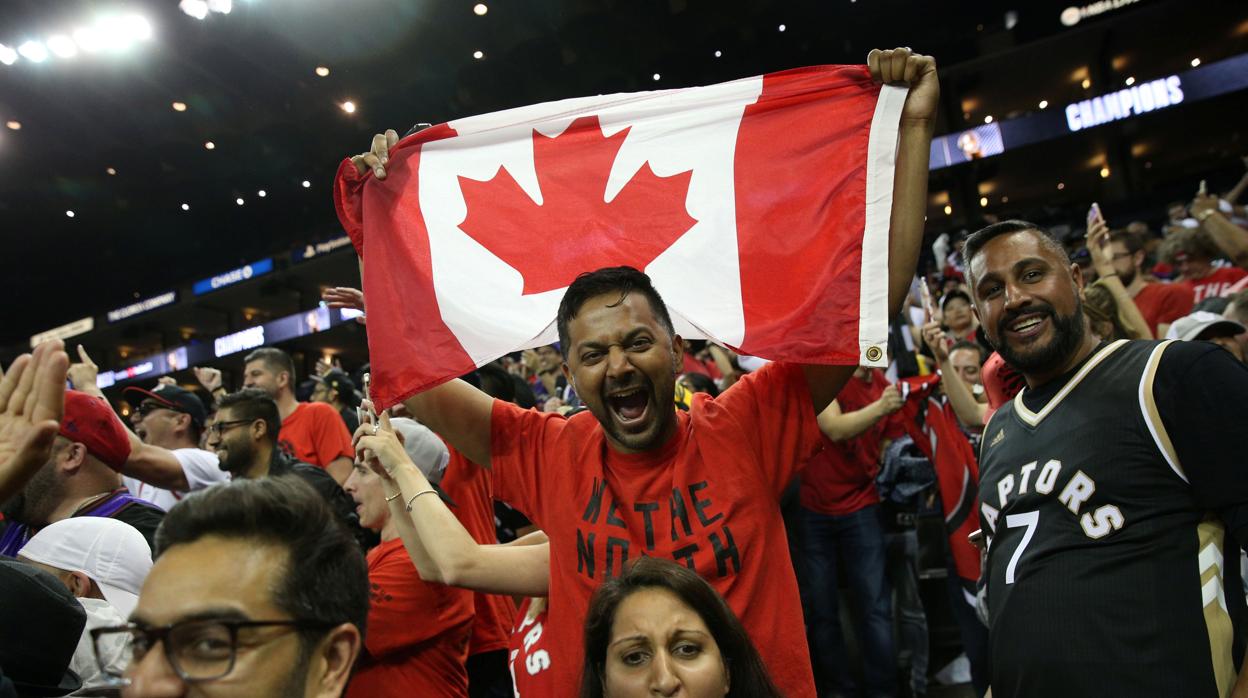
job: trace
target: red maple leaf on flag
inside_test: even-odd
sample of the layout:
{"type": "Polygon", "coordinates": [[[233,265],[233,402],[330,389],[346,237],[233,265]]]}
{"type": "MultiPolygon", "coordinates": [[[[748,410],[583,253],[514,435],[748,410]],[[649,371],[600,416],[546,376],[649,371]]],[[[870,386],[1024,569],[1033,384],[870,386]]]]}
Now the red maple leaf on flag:
{"type": "Polygon", "coordinates": [[[609,174],[629,129],[606,138],[596,115],[576,119],[559,135],[551,138],[533,130],[534,161],[542,199],[540,205],[527,195],[503,166],[487,181],[458,177],[468,210],[460,229],[523,275],[524,296],[567,287],[578,274],[604,267],[626,265],[642,270],[696,223],[684,207],[692,171],[665,177],[656,176],[647,161],[610,202],[604,200],[609,174]]]}

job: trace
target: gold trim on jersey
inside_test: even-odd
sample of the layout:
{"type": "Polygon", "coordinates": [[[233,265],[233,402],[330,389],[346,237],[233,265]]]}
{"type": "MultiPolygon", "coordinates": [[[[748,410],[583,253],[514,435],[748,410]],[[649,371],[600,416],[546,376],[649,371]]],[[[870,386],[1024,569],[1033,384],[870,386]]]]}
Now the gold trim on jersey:
{"type": "Polygon", "coordinates": [[[1048,414],[1052,412],[1071,391],[1098,365],[1118,349],[1127,343],[1127,340],[1117,340],[1102,349],[1087,360],[1083,366],[1049,402],[1037,413],[1033,412],[1024,405],[1023,398],[1026,388],[1022,390],[1015,396],[1014,403],[1015,412],[1023,422],[1033,427],[1037,426],[1048,414]]]}
{"type": "Polygon", "coordinates": [[[1150,355],[1141,379],[1139,394],[1141,411],[1152,438],[1169,466],[1185,483],[1189,482],[1159,413],[1154,394],[1154,382],[1163,352],[1175,340],[1171,340],[1159,344],[1150,355]]]}
{"type": "MultiPolygon", "coordinates": [[[[1219,520],[1211,517],[1197,525],[1198,545],[1198,566],[1202,597],[1203,612],[1211,654],[1213,672],[1219,696],[1227,698],[1235,685],[1237,674],[1232,655],[1233,627],[1227,608],[1223,576],[1225,528],[1219,520]]],[[[1231,563],[1238,564],[1238,554],[1231,563]]]]}

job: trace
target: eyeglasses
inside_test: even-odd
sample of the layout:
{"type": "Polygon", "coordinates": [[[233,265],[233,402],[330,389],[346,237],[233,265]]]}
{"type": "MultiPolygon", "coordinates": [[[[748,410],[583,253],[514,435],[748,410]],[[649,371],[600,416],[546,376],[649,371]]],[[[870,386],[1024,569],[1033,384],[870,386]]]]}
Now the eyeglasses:
{"type": "Polygon", "coordinates": [[[218,422],[212,424],[207,427],[208,434],[219,438],[225,430],[244,424],[249,424],[255,420],[244,419],[242,420],[234,420],[218,422]]]}
{"type": "Polygon", "coordinates": [[[140,415],[144,417],[157,410],[168,410],[181,413],[181,411],[171,406],[153,402],[146,402],[139,405],[135,411],[140,415]]]}
{"type": "MultiPolygon", "coordinates": [[[[96,659],[102,672],[116,681],[124,678],[110,663],[108,659],[119,645],[128,649],[130,667],[137,666],[158,641],[162,643],[167,661],[180,678],[189,682],[208,681],[223,678],[231,672],[235,665],[240,630],[267,627],[284,627],[295,630],[328,630],[338,624],[324,621],[298,620],[264,621],[220,620],[189,620],[156,627],[146,627],[131,623],[123,626],[103,627],[90,630],[96,659]]],[[[252,644],[259,645],[276,639],[276,635],[252,644]]]]}
{"type": "Polygon", "coordinates": [[[1127,252],[1122,253],[1113,253],[1111,256],[1112,261],[1116,261],[1120,259],[1132,257],[1134,253],[1127,252]]]}

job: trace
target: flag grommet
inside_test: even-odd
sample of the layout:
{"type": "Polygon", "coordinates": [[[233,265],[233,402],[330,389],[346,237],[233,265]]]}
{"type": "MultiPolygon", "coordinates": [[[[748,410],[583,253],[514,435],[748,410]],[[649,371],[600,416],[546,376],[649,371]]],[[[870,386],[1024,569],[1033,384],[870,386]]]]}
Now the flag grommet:
{"type": "Polygon", "coordinates": [[[875,362],[880,361],[883,355],[882,350],[877,346],[871,346],[866,349],[865,355],[868,361],[875,362]]]}

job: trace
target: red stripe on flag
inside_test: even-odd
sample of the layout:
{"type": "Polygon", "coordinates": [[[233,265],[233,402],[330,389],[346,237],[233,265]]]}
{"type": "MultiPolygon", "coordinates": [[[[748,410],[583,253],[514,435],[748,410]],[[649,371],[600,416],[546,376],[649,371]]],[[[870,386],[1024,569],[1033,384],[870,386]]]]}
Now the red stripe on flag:
{"type": "Polygon", "coordinates": [[[448,124],[440,124],[407,137],[390,151],[386,180],[379,180],[367,175],[360,177],[347,162],[340,168],[336,199],[339,216],[364,260],[363,289],[367,304],[368,337],[373,383],[371,395],[378,409],[384,409],[428,388],[475,369],[475,364],[441,316],[434,289],[428,231],[419,207],[418,182],[421,145],[458,135],[448,124]],[[430,380],[429,364],[446,370],[440,379],[430,380]],[[352,188],[362,187],[361,204],[352,205],[352,188]]]}
{"type": "Polygon", "coordinates": [[[858,327],[867,166],[867,152],[875,100],[855,99],[865,91],[879,95],[865,66],[819,66],[765,75],[760,99],[745,109],[737,140],[735,159],[736,218],[745,326],[741,352],[773,359],[806,363],[859,364],[858,327]]]}

